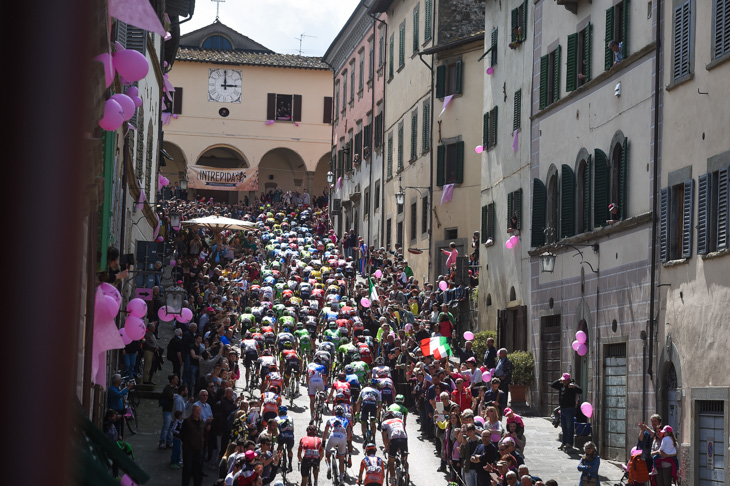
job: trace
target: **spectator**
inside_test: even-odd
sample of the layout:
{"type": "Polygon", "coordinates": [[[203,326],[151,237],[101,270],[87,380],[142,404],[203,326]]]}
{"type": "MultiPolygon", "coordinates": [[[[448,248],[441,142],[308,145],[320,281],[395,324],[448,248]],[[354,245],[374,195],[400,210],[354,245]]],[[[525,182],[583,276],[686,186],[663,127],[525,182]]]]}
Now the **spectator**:
{"type": "Polygon", "coordinates": [[[174,395],[176,394],[179,378],[175,373],[168,376],[168,383],[163,390],[159,403],[162,408],[163,421],[158,447],[159,449],[172,448],[173,444],[173,437],[171,424],[173,416],[172,411],[174,403],[174,395]]]}
{"type": "Polygon", "coordinates": [[[152,381],[154,373],[153,370],[154,359],[156,354],[160,348],[155,333],[156,325],[153,323],[148,323],[143,345],[144,353],[144,361],[145,359],[143,378],[143,383],[155,385],[152,381]]]}
{"type": "Polygon", "coordinates": [[[513,369],[513,365],[507,356],[507,351],[505,348],[501,348],[498,352],[498,360],[495,369],[494,375],[500,379],[500,389],[507,394],[509,393],[509,386],[511,383],[513,369]]]}
{"type": "Polygon", "coordinates": [[[487,349],[484,356],[483,361],[484,367],[485,365],[487,369],[491,370],[496,368],[497,350],[494,344],[494,339],[490,337],[487,340],[487,349]]]}
{"type": "Polygon", "coordinates": [[[614,57],[613,65],[617,64],[623,60],[623,43],[615,40],[609,41],[609,47],[612,52],[613,50],[613,59],[614,57]]]}
{"type": "Polygon", "coordinates": [[[584,448],[585,453],[581,458],[577,467],[581,474],[579,486],[598,486],[598,472],[600,464],[600,458],[597,453],[596,447],[594,443],[589,441],[585,443],[584,448]]]}
{"type": "Polygon", "coordinates": [[[188,486],[192,478],[194,486],[202,486],[203,472],[203,457],[204,435],[205,424],[201,417],[201,406],[197,403],[192,406],[191,414],[188,418],[184,419],[180,427],[180,438],[182,446],[183,469],[182,474],[182,486],[188,486]]]}
{"type": "Polygon", "coordinates": [[[558,390],[562,433],[562,442],[558,449],[570,452],[573,448],[574,432],[574,422],[576,411],[577,395],[582,394],[582,389],[577,386],[569,373],[564,373],[559,379],[551,383],[551,387],[558,390]]]}

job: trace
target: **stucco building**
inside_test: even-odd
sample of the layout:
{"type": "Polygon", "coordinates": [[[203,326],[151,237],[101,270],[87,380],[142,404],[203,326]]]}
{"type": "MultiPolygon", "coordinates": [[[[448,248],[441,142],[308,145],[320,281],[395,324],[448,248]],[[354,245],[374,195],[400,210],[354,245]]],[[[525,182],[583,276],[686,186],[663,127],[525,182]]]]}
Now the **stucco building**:
{"type": "Polygon", "coordinates": [[[182,36],[170,81],[175,87],[174,98],[167,108],[171,115],[165,131],[165,149],[175,160],[168,162],[165,173],[173,184],[184,179],[188,166],[204,166],[222,169],[241,168],[259,169],[251,172],[251,177],[258,176],[258,191],[235,191],[200,189],[187,191],[191,197],[209,197],[233,203],[276,188],[319,195],[326,191],[326,177],[330,155],[332,86],[330,68],[318,58],[294,55],[277,54],[216,20],[213,24],[182,36]]]}

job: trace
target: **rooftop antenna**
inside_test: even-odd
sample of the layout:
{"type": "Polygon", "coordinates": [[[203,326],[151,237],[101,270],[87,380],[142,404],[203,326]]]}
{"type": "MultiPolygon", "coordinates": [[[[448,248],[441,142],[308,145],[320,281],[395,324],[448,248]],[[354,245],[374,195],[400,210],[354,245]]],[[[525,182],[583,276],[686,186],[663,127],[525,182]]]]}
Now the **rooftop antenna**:
{"type": "MultiPolygon", "coordinates": [[[[316,36],[307,35],[303,33],[298,37],[296,37],[294,38],[299,40],[299,54],[301,57],[302,53],[302,42],[304,37],[307,37],[316,38],[316,36]]],[[[215,1],[219,1],[217,0],[212,0],[215,1]]]]}
{"type": "Polygon", "coordinates": [[[215,21],[218,22],[219,22],[219,15],[220,3],[225,2],[225,0],[210,0],[217,3],[216,10],[216,16],[215,21]]]}

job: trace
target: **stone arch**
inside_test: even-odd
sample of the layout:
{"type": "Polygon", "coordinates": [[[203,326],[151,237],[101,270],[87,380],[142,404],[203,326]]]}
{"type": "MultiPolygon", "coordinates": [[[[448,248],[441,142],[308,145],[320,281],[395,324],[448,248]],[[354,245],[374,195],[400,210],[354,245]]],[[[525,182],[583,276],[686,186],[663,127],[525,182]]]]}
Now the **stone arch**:
{"type": "MultiPolygon", "coordinates": [[[[624,145],[626,138],[621,130],[617,130],[613,136],[609,146],[608,159],[610,175],[609,196],[610,202],[620,204],[620,175],[622,170],[621,166],[623,158],[624,145]]],[[[620,208],[621,213],[626,214],[626,208],[620,208]]]]}
{"type": "Polygon", "coordinates": [[[590,229],[590,212],[585,211],[585,190],[586,192],[585,178],[589,169],[590,154],[586,148],[582,147],[579,151],[574,165],[575,183],[575,205],[575,234],[582,234],[590,229]]]}
{"type": "Polygon", "coordinates": [[[314,171],[310,173],[311,175],[309,183],[309,192],[314,196],[318,197],[326,190],[328,191],[327,173],[330,169],[330,164],[331,154],[327,153],[320,157],[314,171]]]}
{"type": "Polygon", "coordinates": [[[552,228],[552,234],[547,233],[546,243],[553,243],[559,239],[560,203],[560,186],[559,171],[555,165],[551,164],[548,170],[546,180],[546,190],[547,194],[546,209],[545,228],[552,228]]]}
{"type": "MultiPolygon", "coordinates": [[[[664,424],[668,425],[674,418],[675,422],[671,424],[677,434],[681,435],[683,399],[682,394],[683,382],[681,360],[677,349],[673,342],[670,334],[668,334],[660,355],[657,370],[657,392],[656,396],[657,402],[656,410],[662,416],[664,424]]],[[[652,413],[650,409],[647,413],[652,413]]]]}
{"type": "Polygon", "coordinates": [[[258,165],[259,171],[259,192],[268,192],[278,188],[284,191],[295,191],[301,193],[307,186],[307,168],[303,159],[298,153],[291,149],[284,147],[280,147],[267,151],[260,160],[258,165]]]}
{"type": "MultiPolygon", "coordinates": [[[[216,144],[208,147],[201,152],[196,159],[195,165],[219,168],[246,168],[250,167],[249,161],[243,153],[237,148],[233,146],[224,144],[216,144]]],[[[200,199],[204,197],[206,199],[213,198],[213,200],[230,204],[238,203],[239,199],[243,200],[244,194],[236,191],[205,190],[198,189],[193,190],[195,199],[200,199]]]]}

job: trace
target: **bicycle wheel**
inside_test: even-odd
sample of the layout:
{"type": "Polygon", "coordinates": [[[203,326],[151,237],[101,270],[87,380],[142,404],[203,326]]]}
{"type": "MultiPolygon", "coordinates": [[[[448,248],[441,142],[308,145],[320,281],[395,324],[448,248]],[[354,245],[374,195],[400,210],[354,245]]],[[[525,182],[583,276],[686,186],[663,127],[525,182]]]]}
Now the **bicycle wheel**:
{"type": "Polygon", "coordinates": [[[136,389],[137,388],[131,388],[128,393],[128,398],[131,403],[135,406],[139,406],[141,399],[139,393],[136,389]]]}
{"type": "Polygon", "coordinates": [[[292,375],[290,378],[290,387],[289,394],[290,404],[290,408],[293,408],[294,404],[295,392],[295,387],[297,382],[296,377],[292,375]]]}
{"type": "Polygon", "coordinates": [[[138,431],[138,422],[137,418],[136,409],[134,405],[130,403],[130,405],[127,410],[129,416],[124,418],[128,429],[131,434],[136,435],[138,431]]]}
{"type": "Polygon", "coordinates": [[[281,465],[282,477],[285,484],[286,484],[286,478],[288,470],[288,464],[287,466],[288,456],[286,448],[283,449],[284,452],[281,459],[281,465]]]}
{"type": "Polygon", "coordinates": [[[333,481],[333,485],[335,486],[339,486],[340,482],[339,480],[338,461],[337,454],[334,454],[332,458],[332,465],[333,481]]]}

